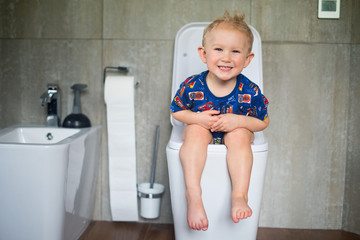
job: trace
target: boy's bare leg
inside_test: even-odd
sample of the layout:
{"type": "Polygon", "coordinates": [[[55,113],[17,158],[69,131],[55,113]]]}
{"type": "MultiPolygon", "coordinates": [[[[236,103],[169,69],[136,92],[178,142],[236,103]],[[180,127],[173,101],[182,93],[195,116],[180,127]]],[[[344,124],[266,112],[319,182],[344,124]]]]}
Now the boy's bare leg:
{"type": "Polygon", "coordinates": [[[224,142],[227,147],[227,162],[230,175],[232,183],[232,210],[231,212],[232,218],[235,223],[239,222],[240,219],[244,219],[249,217],[252,215],[252,211],[248,204],[248,192],[253,159],[251,144],[254,139],[254,134],[250,131],[244,128],[240,128],[230,132],[226,133],[224,137],[224,142]]]}
{"type": "Polygon", "coordinates": [[[184,132],[184,141],[180,151],[180,158],[183,168],[186,188],[187,208],[187,219],[189,227],[195,230],[207,230],[208,226],[208,221],[201,197],[201,191],[200,182],[207,155],[207,149],[208,145],[212,140],[212,135],[208,130],[198,125],[194,124],[185,127],[184,132]]]}

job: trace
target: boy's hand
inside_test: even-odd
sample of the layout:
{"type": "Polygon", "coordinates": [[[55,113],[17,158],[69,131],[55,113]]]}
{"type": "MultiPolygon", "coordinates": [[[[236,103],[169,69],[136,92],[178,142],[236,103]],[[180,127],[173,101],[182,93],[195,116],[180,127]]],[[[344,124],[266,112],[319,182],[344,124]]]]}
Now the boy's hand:
{"type": "Polygon", "coordinates": [[[237,128],[245,128],[252,132],[262,131],[263,130],[268,126],[269,122],[269,118],[268,116],[265,120],[261,120],[254,117],[242,115],[227,113],[228,114],[223,114],[216,116],[218,117],[218,121],[217,121],[211,126],[210,130],[213,132],[217,131],[226,132],[230,132],[237,128]]]}
{"type": "Polygon", "coordinates": [[[210,130],[213,125],[219,120],[220,115],[217,115],[221,112],[220,111],[214,110],[207,110],[209,111],[205,111],[197,113],[197,124],[205,128],[210,130]]]}
{"type": "Polygon", "coordinates": [[[219,132],[217,131],[225,132],[229,132],[239,127],[238,125],[239,123],[239,117],[241,117],[241,115],[231,114],[232,113],[228,113],[226,114],[222,114],[218,116],[217,115],[218,119],[210,128],[212,132],[219,132]]]}

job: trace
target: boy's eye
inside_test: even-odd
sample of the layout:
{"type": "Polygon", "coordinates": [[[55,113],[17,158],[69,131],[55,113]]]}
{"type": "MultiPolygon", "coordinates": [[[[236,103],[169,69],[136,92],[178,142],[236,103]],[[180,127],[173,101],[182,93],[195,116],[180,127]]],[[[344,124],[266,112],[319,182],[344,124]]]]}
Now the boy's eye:
{"type": "Polygon", "coordinates": [[[238,50],[234,50],[231,52],[236,53],[240,53],[240,51],[238,50]]]}
{"type": "Polygon", "coordinates": [[[215,48],[215,51],[222,51],[222,49],[220,48],[215,48]]]}

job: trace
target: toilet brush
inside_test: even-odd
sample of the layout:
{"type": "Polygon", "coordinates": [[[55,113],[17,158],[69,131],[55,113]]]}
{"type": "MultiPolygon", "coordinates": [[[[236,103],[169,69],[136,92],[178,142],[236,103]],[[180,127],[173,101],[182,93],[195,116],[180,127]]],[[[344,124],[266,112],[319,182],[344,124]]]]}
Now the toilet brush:
{"type": "Polygon", "coordinates": [[[155,172],[157,156],[158,149],[159,135],[159,125],[156,126],[154,148],[151,171],[150,183],[142,183],[138,185],[138,195],[140,198],[140,202],[141,206],[140,211],[140,216],[147,219],[154,219],[160,217],[160,212],[161,198],[164,192],[164,185],[159,184],[154,182],[155,178],[155,172]]]}
{"type": "Polygon", "coordinates": [[[154,141],[154,148],[153,153],[152,166],[151,171],[150,184],[150,188],[152,189],[154,185],[155,176],[155,172],[157,156],[158,149],[159,135],[160,126],[158,124],[156,127],[154,141]]]}

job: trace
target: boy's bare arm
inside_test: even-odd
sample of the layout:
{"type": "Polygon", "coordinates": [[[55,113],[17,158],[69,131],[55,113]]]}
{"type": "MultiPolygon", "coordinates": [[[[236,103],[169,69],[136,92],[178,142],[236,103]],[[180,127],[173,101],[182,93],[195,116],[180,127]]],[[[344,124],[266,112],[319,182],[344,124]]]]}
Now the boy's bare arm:
{"type": "Polygon", "coordinates": [[[241,115],[231,114],[223,114],[218,116],[219,120],[211,126],[211,131],[216,131],[229,132],[237,128],[245,128],[253,132],[256,132],[264,130],[268,125],[269,123],[269,118],[268,116],[265,120],[261,120],[254,117],[241,115]]]}
{"type": "Polygon", "coordinates": [[[216,114],[219,114],[219,111],[213,110],[206,111],[197,113],[190,110],[183,110],[173,113],[172,111],[171,114],[175,119],[188,125],[193,124],[197,124],[207,129],[210,129],[213,124],[219,120],[219,116],[216,114]]]}

